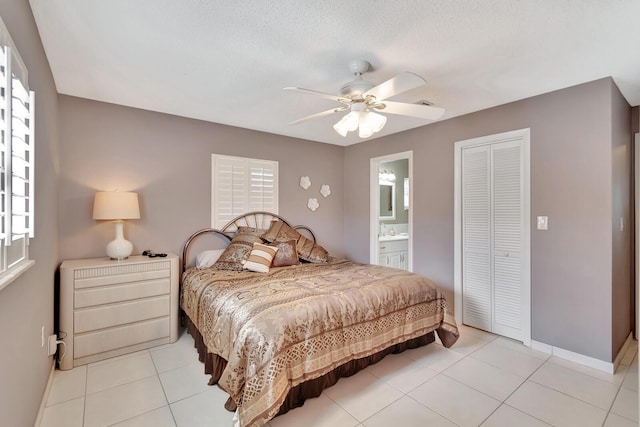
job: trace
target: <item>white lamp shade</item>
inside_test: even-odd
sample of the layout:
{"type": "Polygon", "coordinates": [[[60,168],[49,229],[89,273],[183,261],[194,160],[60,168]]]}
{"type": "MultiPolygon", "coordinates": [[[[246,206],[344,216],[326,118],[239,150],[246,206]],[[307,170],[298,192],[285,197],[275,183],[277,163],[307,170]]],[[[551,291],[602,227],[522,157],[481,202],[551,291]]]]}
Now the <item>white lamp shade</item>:
{"type": "Polygon", "coordinates": [[[93,215],[93,220],[114,220],[139,219],[140,215],[138,197],[137,193],[131,192],[96,192],[94,200],[93,215]]]}
{"type": "Polygon", "coordinates": [[[98,220],[115,220],[115,239],[107,245],[107,254],[110,258],[120,260],[125,259],[132,253],[133,245],[124,238],[123,224],[123,220],[130,219],[139,219],[140,215],[138,197],[137,193],[131,192],[96,192],[94,200],[93,213],[93,219],[98,220]]]}

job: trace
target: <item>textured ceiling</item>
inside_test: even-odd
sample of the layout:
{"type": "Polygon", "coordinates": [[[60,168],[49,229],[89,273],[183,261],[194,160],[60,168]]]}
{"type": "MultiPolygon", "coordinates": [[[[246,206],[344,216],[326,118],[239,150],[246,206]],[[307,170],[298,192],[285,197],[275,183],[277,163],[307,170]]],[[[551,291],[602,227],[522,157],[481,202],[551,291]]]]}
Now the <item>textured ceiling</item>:
{"type": "MultiPolygon", "coordinates": [[[[341,86],[353,78],[348,69],[350,59],[367,59],[375,69],[364,77],[378,84],[402,71],[415,72],[427,80],[427,86],[398,95],[394,100],[410,103],[425,99],[448,110],[441,120],[611,75],[632,107],[640,104],[640,24],[640,0],[495,0],[489,1],[473,0],[324,0],[320,1],[280,0],[229,1],[223,0],[29,0],[59,93],[338,145],[347,145],[363,141],[352,133],[344,139],[331,128],[342,115],[337,114],[289,127],[290,121],[337,106],[332,100],[281,90],[287,86],[297,86],[337,94],[341,86]]],[[[390,115],[387,124],[375,138],[431,123],[427,120],[390,115]]]]}

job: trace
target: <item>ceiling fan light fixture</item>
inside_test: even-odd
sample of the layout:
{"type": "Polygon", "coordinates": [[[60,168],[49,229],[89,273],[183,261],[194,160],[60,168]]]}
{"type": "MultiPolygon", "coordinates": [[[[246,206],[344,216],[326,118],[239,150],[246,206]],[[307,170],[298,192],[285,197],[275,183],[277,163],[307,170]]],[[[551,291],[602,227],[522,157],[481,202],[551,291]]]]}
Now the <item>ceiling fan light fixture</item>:
{"type": "Polygon", "coordinates": [[[375,112],[384,110],[385,113],[413,117],[430,120],[438,120],[444,113],[444,108],[430,106],[424,101],[418,105],[386,100],[402,93],[422,86],[427,83],[423,78],[416,74],[409,72],[404,72],[378,85],[363,79],[362,75],[372,67],[367,61],[357,60],[350,63],[350,69],[355,75],[355,79],[342,87],[340,96],[297,87],[286,87],[285,89],[314,95],[329,99],[344,104],[340,107],[314,114],[294,121],[289,124],[298,124],[335,113],[350,110],[333,127],[335,131],[345,138],[349,132],[358,130],[359,138],[367,138],[383,129],[386,123],[387,117],[375,112]]]}
{"type": "Polygon", "coordinates": [[[379,132],[385,125],[387,120],[386,116],[374,112],[368,111],[364,113],[361,113],[360,122],[360,129],[364,126],[372,130],[373,134],[379,132]]]}
{"type": "Polygon", "coordinates": [[[367,138],[373,135],[374,133],[372,129],[365,126],[360,126],[358,130],[358,136],[361,138],[367,138]]]}
{"type": "Polygon", "coordinates": [[[346,137],[349,132],[357,130],[360,138],[367,138],[380,131],[386,123],[387,117],[370,111],[351,111],[340,119],[333,127],[341,136],[346,137]]]}
{"type": "Polygon", "coordinates": [[[359,120],[359,112],[351,111],[341,118],[342,119],[333,126],[333,127],[338,133],[344,137],[346,137],[348,132],[358,130],[359,120]]]}

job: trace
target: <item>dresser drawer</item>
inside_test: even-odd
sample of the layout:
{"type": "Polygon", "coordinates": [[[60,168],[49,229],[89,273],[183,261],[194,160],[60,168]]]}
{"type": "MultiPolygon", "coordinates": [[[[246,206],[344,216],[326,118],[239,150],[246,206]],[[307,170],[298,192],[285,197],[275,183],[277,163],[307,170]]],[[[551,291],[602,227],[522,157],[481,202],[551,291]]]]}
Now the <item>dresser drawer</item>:
{"type": "Polygon", "coordinates": [[[169,278],[163,278],[161,279],[144,281],[94,288],[83,289],[75,291],[74,300],[74,308],[83,308],[97,305],[113,303],[143,298],[167,294],[171,291],[171,282],[169,278]]]}
{"type": "Polygon", "coordinates": [[[74,282],[74,289],[80,289],[118,284],[163,278],[169,278],[171,271],[168,269],[155,269],[150,271],[142,271],[130,273],[119,274],[111,276],[80,278],[76,278],[74,282]]]}
{"type": "Polygon", "coordinates": [[[81,335],[74,336],[74,358],[79,358],[105,352],[116,349],[122,348],[136,344],[169,336],[170,332],[170,317],[164,317],[147,321],[81,335]]]}
{"type": "Polygon", "coordinates": [[[59,331],[66,348],[66,355],[59,362],[60,369],[67,370],[74,367],[176,341],[178,336],[179,316],[179,257],[170,253],[160,259],[137,255],[118,261],[105,258],[66,260],[60,265],[60,288],[59,331]]]}
{"type": "Polygon", "coordinates": [[[74,315],[74,333],[79,333],[112,327],[115,326],[163,316],[167,316],[170,312],[170,295],[157,297],[117,304],[115,304],[80,310],[76,311],[74,315]]]}

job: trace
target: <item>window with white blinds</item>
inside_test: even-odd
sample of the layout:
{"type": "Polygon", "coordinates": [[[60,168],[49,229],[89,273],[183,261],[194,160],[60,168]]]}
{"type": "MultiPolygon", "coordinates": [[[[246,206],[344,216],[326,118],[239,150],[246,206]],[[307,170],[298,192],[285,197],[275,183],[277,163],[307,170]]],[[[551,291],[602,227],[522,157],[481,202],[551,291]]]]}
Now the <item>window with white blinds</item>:
{"type": "Polygon", "coordinates": [[[221,228],[235,217],[251,211],[266,211],[278,214],[278,161],[273,161],[212,154],[212,228],[221,228]]]}
{"type": "Polygon", "coordinates": [[[13,269],[21,267],[28,259],[28,250],[29,238],[34,237],[34,105],[34,93],[28,89],[27,70],[10,37],[4,24],[0,19],[0,289],[6,276],[15,276],[13,269]]]}

